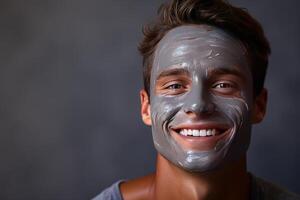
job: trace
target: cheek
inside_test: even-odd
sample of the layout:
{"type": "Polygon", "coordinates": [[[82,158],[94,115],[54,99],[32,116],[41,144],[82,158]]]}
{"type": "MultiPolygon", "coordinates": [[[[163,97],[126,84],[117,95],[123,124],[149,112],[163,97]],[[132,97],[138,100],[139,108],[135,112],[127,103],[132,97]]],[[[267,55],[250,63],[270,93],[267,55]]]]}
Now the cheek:
{"type": "Polygon", "coordinates": [[[152,99],[151,100],[151,111],[152,125],[156,127],[158,126],[162,127],[163,126],[167,127],[167,125],[173,118],[176,114],[181,108],[182,107],[182,103],[178,102],[176,98],[159,97],[157,96],[152,99]]]}
{"type": "Polygon", "coordinates": [[[241,98],[219,98],[215,100],[217,106],[217,110],[225,115],[230,120],[232,124],[238,127],[242,126],[243,123],[249,120],[250,116],[250,112],[249,104],[245,99],[241,98]]]}

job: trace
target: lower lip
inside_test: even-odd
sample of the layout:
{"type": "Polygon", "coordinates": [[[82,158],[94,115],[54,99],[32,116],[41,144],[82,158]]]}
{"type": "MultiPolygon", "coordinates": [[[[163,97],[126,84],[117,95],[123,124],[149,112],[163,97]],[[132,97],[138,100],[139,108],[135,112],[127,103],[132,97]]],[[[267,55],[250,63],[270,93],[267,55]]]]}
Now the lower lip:
{"type": "Polygon", "coordinates": [[[193,150],[204,151],[213,150],[220,140],[225,140],[229,134],[231,129],[228,129],[228,130],[220,134],[213,136],[198,137],[192,136],[185,136],[178,133],[172,130],[171,129],[171,134],[174,139],[184,148],[187,150],[193,150]]]}

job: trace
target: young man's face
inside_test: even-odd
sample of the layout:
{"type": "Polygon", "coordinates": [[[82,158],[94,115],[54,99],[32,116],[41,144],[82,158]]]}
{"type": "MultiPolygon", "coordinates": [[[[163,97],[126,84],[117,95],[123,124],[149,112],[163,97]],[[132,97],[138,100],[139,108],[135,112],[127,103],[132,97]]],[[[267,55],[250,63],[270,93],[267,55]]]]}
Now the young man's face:
{"type": "Polygon", "coordinates": [[[157,46],[154,57],[150,83],[150,103],[143,101],[145,122],[152,125],[152,132],[155,146],[158,152],[174,164],[187,170],[204,172],[215,168],[228,162],[240,159],[246,152],[250,143],[251,121],[260,121],[263,115],[261,111],[257,111],[256,102],[253,96],[253,82],[246,50],[242,43],[220,29],[205,25],[189,25],[175,28],[167,33],[157,46]]]}

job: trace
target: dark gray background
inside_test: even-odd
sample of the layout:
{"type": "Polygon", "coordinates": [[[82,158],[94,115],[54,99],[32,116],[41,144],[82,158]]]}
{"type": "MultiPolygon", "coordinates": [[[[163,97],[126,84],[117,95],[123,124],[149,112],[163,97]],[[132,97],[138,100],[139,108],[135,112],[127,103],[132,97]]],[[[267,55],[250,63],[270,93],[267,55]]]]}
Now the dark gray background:
{"type": "MultiPolygon", "coordinates": [[[[141,63],[136,47],[142,36],[141,31],[142,25],[154,17],[161,0],[142,1],[138,0],[25,0],[0,0],[0,7],[0,166],[0,199],[89,199],[118,179],[130,178],[146,174],[154,170],[155,156],[150,129],[142,124],[139,114],[139,90],[142,86],[141,63]]],[[[296,0],[275,1],[271,0],[231,0],[236,5],[245,7],[261,22],[272,45],[273,53],[270,60],[270,66],[266,84],[269,89],[269,101],[268,112],[264,123],[254,128],[253,139],[249,153],[249,169],[257,175],[266,178],[284,186],[295,192],[300,193],[300,155],[299,151],[300,137],[298,128],[300,116],[299,102],[300,98],[299,63],[300,1],[296,0]]]]}

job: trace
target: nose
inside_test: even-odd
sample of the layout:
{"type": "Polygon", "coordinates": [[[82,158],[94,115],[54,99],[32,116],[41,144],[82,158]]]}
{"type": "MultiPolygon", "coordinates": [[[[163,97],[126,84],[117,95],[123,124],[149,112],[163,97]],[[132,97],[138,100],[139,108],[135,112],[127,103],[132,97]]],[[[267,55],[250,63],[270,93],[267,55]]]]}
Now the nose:
{"type": "Polygon", "coordinates": [[[190,115],[194,115],[193,114],[198,116],[201,115],[209,114],[213,113],[215,109],[215,105],[214,104],[211,100],[209,93],[204,90],[203,86],[198,86],[200,87],[194,87],[187,96],[185,100],[185,102],[183,106],[183,110],[186,114],[190,115]]]}

